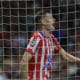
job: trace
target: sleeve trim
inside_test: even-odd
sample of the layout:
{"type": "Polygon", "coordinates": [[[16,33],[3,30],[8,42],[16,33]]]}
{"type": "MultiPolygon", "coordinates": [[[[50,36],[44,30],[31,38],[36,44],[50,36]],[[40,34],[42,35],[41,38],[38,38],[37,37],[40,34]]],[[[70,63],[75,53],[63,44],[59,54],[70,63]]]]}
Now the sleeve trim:
{"type": "Polygon", "coordinates": [[[26,49],[25,52],[27,52],[31,54],[33,57],[34,55],[34,54],[31,49],[26,49]]]}

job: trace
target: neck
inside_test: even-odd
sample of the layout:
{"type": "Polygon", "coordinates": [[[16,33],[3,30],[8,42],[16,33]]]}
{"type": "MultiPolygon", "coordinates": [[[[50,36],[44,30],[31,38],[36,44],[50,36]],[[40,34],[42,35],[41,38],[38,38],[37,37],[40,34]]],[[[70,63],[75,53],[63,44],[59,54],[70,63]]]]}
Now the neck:
{"type": "Polygon", "coordinates": [[[49,37],[50,36],[50,32],[45,29],[40,30],[43,32],[46,37],[49,37]]]}

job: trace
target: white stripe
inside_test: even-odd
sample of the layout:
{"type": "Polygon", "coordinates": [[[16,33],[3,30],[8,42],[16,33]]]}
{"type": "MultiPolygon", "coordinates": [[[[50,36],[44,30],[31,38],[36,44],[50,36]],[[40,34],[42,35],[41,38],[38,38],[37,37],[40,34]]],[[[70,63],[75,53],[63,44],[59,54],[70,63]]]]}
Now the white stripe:
{"type": "Polygon", "coordinates": [[[33,80],[37,80],[36,77],[36,66],[38,57],[38,53],[39,49],[36,51],[35,52],[36,56],[35,54],[35,66],[34,73],[33,80]]]}
{"type": "Polygon", "coordinates": [[[34,53],[40,40],[40,38],[37,38],[35,46],[33,47],[33,51],[34,53]]]}
{"type": "Polygon", "coordinates": [[[50,74],[48,70],[47,71],[47,75],[49,79],[49,74],[50,74]]]}
{"type": "Polygon", "coordinates": [[[31,37],[29,44],[28,43],[27,48],[31,47],[30,46],[30,44],[33,39],[33,37],[31,37]]]}
{"type": "Polygon", "coordinates": [[[43,80],[42,74],[42,70],[44,65],[44,61],[45,49],[44,43],[44,39],[42,38],[43,39],[42,52],[41,58],[40,69],[40,80],[43,80]]]}
{"type": "MultiPolygon", "coordinates": [[[[54,46],[52,38],[50,36],[51,41],[51,45],[50,43],[51,49],[50,47],[51,56],[53,56],[53,53],[52,53],[54,50],[55,46],[54,46]]],[[[51,64],[51,71],[52,69],[52,62],[51,64]]],[[[49,74],[48,75],[49,77],[49,74]]]]}
{"type": "Polygon", "coordinates": [[[38,31],[38,33],[43,40],[43,37],[38,31]]]}
{"type": "MultiPolygon", "coordinates": [[[[47,43],[47,47],[48,51],[47,58],[49,54],[49,44],[48,39],[46,39],[47,43]]],[[[45,75],[49,74],[48,73],[48,71],[46,67],[45,69],[45,75]]],[[[47,65],[47,61],[46,59],[46,63],[47,65]]]]}

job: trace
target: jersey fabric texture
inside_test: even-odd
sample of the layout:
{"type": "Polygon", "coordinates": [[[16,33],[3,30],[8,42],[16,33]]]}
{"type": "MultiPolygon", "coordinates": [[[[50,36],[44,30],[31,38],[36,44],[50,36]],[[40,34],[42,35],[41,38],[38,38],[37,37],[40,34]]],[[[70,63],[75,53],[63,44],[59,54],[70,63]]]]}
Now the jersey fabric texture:
{"type": "Polygon", "coordinates": [[[27,52],[33,56],[31,60],[29,62],[28,67],[28,71],[29,69],[28,75],[30,79],[31,80],[48,80],[49,78],[49,73],[51,70],[51,69],[52,63],[51,65],[52,61],[52,55],[56,54],[55,53],[54,48],[55,50],[55,47],[59,50],[63,49],[61,47],[54,36],[50,33],[50,37],[46,37],[43,33],[44,32],[40,32],[38,31],[34,33],[30,39],[28,46],[27,44],[26,52],[27,52]]]}

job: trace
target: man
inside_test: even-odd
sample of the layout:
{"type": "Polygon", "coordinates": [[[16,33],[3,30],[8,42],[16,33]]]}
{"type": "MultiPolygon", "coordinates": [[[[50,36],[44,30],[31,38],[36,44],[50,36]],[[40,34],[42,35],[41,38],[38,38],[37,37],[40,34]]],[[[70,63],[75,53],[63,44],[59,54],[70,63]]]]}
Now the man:
{"type": "Polygon", "coordinates": [[[54,55],[54,50],[56,47],[59,51],[59,55],[66,60],[72,62],[80,62],[80,59],[73,56],[65,51],[59,44],[54,36],[54,35],[51,34],[51,31],[55,30],[55,25],[54,27],[55,20],[50,12],[46,11],[41,12],[37,13],[38,17],[37,15],[36,20],[38,31],[34,32],[34,33],[31,38],[29,44],[28,44],[23,56],[21,63],[21,68],[22,74],[21,74],[23,79],[30,80],[48,80],[49,78],[49,72],[51,71],[51,67],[52,55],[54,55]]]}

